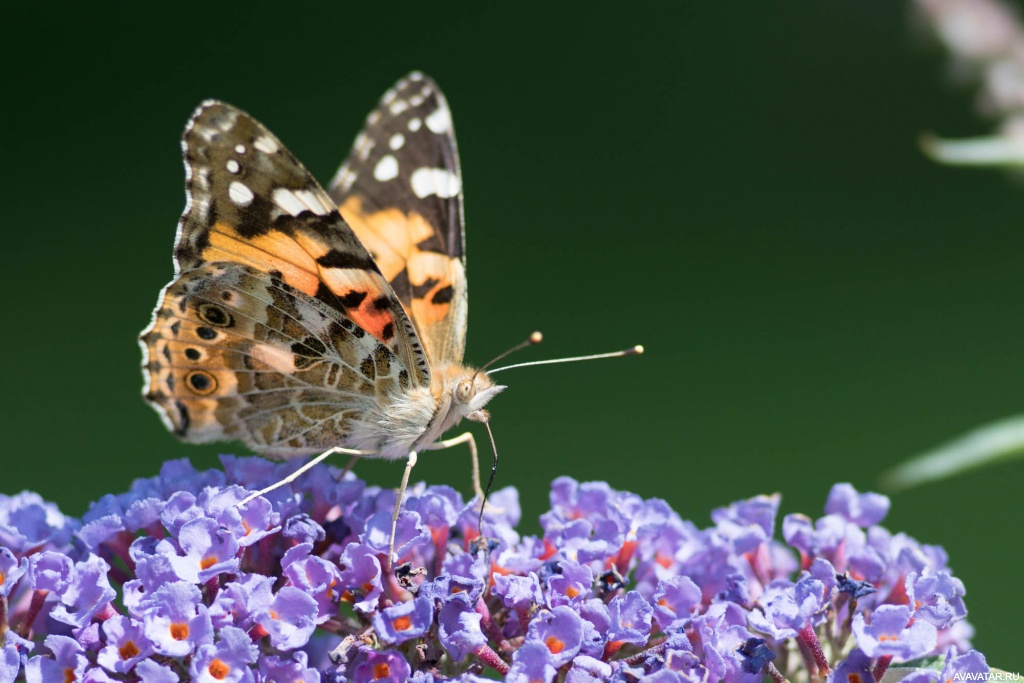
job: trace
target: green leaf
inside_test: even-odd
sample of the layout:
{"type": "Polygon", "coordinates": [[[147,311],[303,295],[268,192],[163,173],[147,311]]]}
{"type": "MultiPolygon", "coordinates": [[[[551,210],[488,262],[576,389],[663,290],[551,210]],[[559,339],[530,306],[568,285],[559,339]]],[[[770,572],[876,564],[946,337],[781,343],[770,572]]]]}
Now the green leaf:
{"type": "MultiPolygon", "coordinates": [[[[945,655],[936,655],[891,665],[887,670],[880,683],[896,683],[908,675],[923,669],[941,672],[945,662],[945,655]]],[[[994,668],[990,668],[992,676],[989,681],[1015,681],[1020,679],[1020,674],[1015,674],[994,668]]]]}
{"type": "Polygon", "coordinates": [[[930,669],[932,670],[941,671],[945,663],[945,654],[941,655],[934,655],[892,665],[890,668],[930,669]]]}
{"type": "Polygon", "coordinates": [[[1014,416],[977,428],[956,439],[915,457],[883,474],[880,485],[884,491],[893,492],[907,489],[929,482],[945,479],[979,467],[1024,456],[1024,416],[1014,416]]]}
{"type": "Polygon", "coordinates": [[[887,669],[880,683],[895,683],[910,674],[918,671],[922,669],[926,669],[941,672],[945,661],[945,655],[937,655],[918,659],[891,665],[887,669]]]}
{"type": "Polygon", "coordinates": [[[979,167],[1005,167],[1012,168],[1024,165],[1024,156],[1018,142],[1009,136],[998,136],[976,137],[956,140],[944,139],[930,133],[926,133],[921,136],[919,143],[923,152],[934,161],[949,165],[979,167]]]}

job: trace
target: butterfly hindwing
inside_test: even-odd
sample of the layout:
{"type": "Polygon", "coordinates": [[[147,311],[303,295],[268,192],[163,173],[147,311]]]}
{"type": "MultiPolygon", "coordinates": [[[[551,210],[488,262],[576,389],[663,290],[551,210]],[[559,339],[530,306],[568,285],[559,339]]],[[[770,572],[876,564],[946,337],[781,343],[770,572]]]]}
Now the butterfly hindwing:
{"type": "Polygon", "coordinates": [[[242,263],[219,262],[202,265],[183,274],[166,289],[152,325],[141,337],[147,349],[147,399],[159,409],[169,429],[186,441],[199,442],[238,439],[264,455],[283,456],[320,452],[339,444],[339,439],[358,429],[358,420],[395,393],[409,389],[409,373],[387,346],[334,309],[284,283],[281,279],[242,263]]]}
{"type": "Polygon", "coordinates": [[[210,101],[200,106],[187,126],[183,141],[186,167],[188,203],[179,228],[174,257],[178,275],[206,263],[226,261],[248,265],[281,279],[284,283],[339,310],[354,323],[387,345],[410,369],[414,385],[430,386],[429,366],[416,332],[379,269],[317,182],[275,136],[249,115],[225,103],[210,101]]]}
{"type": "Polygon", "coordinates": [[[373,257],[415,325],[433,364],[461,363],[464,353],[468,302],[465,269],[462,179],[450,111],[444,95],[431,79],[415,71],[386,92],[369,116],[349,155],[329,187],[329,194],[351,227],[373,257]]]}

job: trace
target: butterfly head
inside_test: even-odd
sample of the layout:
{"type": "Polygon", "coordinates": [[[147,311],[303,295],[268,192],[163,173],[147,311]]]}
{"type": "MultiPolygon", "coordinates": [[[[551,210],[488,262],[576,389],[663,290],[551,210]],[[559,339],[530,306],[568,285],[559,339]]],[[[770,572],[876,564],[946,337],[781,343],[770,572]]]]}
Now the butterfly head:
{"type": "Polygon", "coordinates": [[[462,417],[479,422],[487,422],[488,415],[484,407],[493,397],[505,389],[506,385],[496,385],[490,377],[482,372],[478,372],[469,377],[464,377],[456,382],[452,390],[452,409],[460,411],[462,417]]]}

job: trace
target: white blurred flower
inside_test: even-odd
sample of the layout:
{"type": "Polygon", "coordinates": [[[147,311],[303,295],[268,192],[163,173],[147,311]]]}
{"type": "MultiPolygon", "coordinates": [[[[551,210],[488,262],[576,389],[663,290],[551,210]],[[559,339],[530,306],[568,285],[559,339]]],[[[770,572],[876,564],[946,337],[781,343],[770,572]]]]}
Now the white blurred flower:
{"type": "Polygon", "coordinates": [[[997,133],[989,136],[949,141],[929,134],[922,138],[922,146],[925,152],[935,160],[950,164],[986,166],[1024,166],[1024,28],[1014,7],[998,0],[912,0],[919,18],[948,49],[956,72],[969,75],[981,82],[978,105],[982,113],[1002,120],[997,133]]]}

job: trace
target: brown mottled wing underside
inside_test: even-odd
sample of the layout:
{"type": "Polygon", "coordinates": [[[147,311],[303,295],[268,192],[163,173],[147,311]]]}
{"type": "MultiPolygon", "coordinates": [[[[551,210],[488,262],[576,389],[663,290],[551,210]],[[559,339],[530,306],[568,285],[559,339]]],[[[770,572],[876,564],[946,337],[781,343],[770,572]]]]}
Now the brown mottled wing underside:
{"type": "Polygon", "coordinates": [[[329,193],[348,223],[371,254],[411,318],[433,364],[461,363],[464,354],[468,300],[465,270],[462,179],[450,111],[442,92],[431,79],[415,71],[386,92],[369,116],[350,153],[329,187],[329,193]]]}
{"type": "Polygon", "coordinates": [[[411,321],[369,254],[342,219],[331,199],[280,141],[247,114],[222,102],[205,102],[195,113],[184,133],[187,205],[179,227],[175,250],[176,279],[163,291],[152,323],[141,336],[146,362],[146,397],[176,434],[189,442],[239,438],[261,453],[283,456],[322,451],[346,443],[352,417],[361,415],[384,394],[398,395],[412,387],[430,387],[429,363],[411,321]]]}
{"type": "Polygon", "coordinates": [[[403,364],[387,346],[333,308],[285,283],[281,278],[247,265],[222,261],[199,266],[183,274],[165,290],[151,326],[141,338],[147,349],[147,399],[159,410],[168,428],[185,441],[196,442],[237,439],[265,455],[282,457],[322,452],[344,443],[365,415],[388,396],[409,389],[410,377],[403,364]]]}

